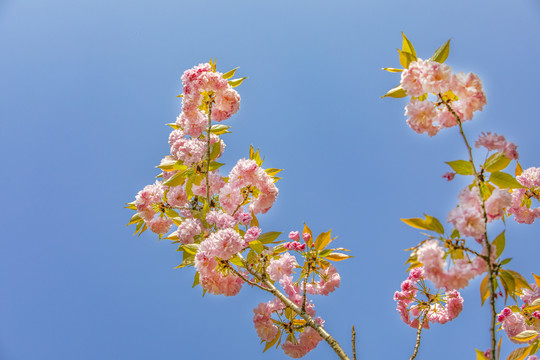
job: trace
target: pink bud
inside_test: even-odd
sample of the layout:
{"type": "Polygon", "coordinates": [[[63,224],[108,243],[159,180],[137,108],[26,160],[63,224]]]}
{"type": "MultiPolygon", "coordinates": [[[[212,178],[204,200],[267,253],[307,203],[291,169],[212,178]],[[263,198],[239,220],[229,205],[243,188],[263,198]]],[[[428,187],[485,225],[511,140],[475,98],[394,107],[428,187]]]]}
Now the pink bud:
{"type": "Polygon", "coordinates": [[[302,238],[303,236],[304,241],[308,241],[311,237],[312,236],[308,233],[303,233],[302,238]]]}
{"type": "Polygon", "coordinates": [[[294,241],[299,241],[300,237],[299,232],[297,231],[291,231],[289,234],[289,238],[294,241]]]}

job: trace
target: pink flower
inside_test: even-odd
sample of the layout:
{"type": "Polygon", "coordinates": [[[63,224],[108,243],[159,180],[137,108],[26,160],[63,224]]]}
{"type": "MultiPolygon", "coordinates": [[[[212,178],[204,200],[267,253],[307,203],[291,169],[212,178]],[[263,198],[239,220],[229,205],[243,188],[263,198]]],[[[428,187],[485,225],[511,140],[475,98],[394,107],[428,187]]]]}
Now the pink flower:
{"type": "Polygon", "coordinates": [[[422,75],[421,80],[423,87],[424,93],[441,94],[447,92],[450,88],[450,83],[452,79],[451,67],[445,64],[440,63],[433,61],[428,61],[422,75]]]}
{"type": "Polygon", "coordinates": [[[335,290],[340,284],[340,276],[334,266],[330,265],[328,267],[320,271],[321,280],[317,282],[308,282],[306,285],[306,292],[310,294],[317,295],[315,294],[323,295],[327,295],[335,290]]]}
{"type": "Polygon", "coordinates": [[[248,210],[254,214],[265,213],[271,208],[278,195],[278,190],[270,176],[261,168],[257,164],[254,160],[241,159],[230,172],[229,177],[229,183],[224,186],[220,192],[220,202],[223,208],[227,213],[231,214],[237,211],[244,198],[241,194],[242,189],[249,186],[257,188],[259,193],[253,195],[248,210]]]}
{"type": "Polygon", "coordinates": [[[294,241],[296,242],[291,242],[283,243],[283,245],[286,249],[296,251],[304,251],[306,247],[306,243],[302,244],[299,242],[298,242],[294,241]]]}
{"type": "Polygon", "coordinates": [[[191,244],[195,241],[194,237],[200,234],[202,230],[202,225],[198,219],[186,218],[179,226],[177,232],[180,243],[185,244],[191,244]]]}
{"type": "Polygon", "coordinates": [[[255,240],[259,237],[262,232],[263,231],[259,228],[255,226],[253,226],[248,229],[244,236],[245,246],[248,246],[248,243],[255,240]]]}
{"type": "Polygon", "coordinates": [[[183,112],[178,116],[176,120],[176,124],[181,127],[185,135],[191,136],[195,138],[199,137],[203,132],[207,126],[207,119],[205,114],[199,110],[195,110],[188,113],[183,112]]]}
{"type": "Polygon", "coordinates": [[[452,91],[458,96],[459,100],[453,103],[454,110],[458,111],[461,115],[461,121],[471,120],[473,116],[473,112],[482,110],[484,105],[487,103],[485,94],[484,94],[481,81],[478,76],[472,73],[466,74],[462,73],[458,73],[453,76],[451,87],[452,91]]]}
{"type": "MultiPolygon", "coordinates": [[[[219,174],[219,170],[215,170],[210,172],[209,176],[210,196],[212,196],[219,193],[221,189],[225,184],[225,182],[219,174]]],[[[206,179],[202,179],[199,185],[193,184],[192,189],[193,194],[198,196],[207,197],[206,179]]]]}
{"type": "Polygon", "coordinates": [[[502,219],[504,215],[504,210],[512,204],[512,196],[507,190],[499,189],[495,189],[491,195],[485,203],[485,207],[489,223],[494,220],[502,219]]]}
{"type": "Polygon", "coordinates": [[[245,247],[245,243],[238,233],[234,229],[228,228],[216,232],[211,234],[206,241],[210,241],[215,242],[216,246],[216,251],[214,255],[224,260],[229,260],[232,256],[240,251],[245,247]]]}
{"type": "Polygon", "coordinates": [[[185,189],[181,186],[176,186],[171,188],[170,188],[167,194],[167,201],[169,205],[176,207],[184,207],[187,201],[187,195],[185,189]]]}
{"type": "Polygon", "coordinates": [[[507,158],[516,160],[520,157],[517,152],[517,147],[514,143],[507,141],[503,135],[492,134],[489,132],[481,134],[475,144],[476,148],[483,147],[489,151],[494,150],[504,153],[507,158]]]}
{"type": "Polygon", "coordinates": [[[173,224],[173,223],[174,222],[166,217],[163,217],[159,216],[147,222],[148,228],[153,232],[157,234],[164,234],[168,232],[173,224]]]}
{"type": "Polygon", "coordinates": [[[423,86],[422,79],[424,72],[427,67],[428,62],[421,59],[416,60],[418,61],[414,61],[409,64],[409,68],[404,70],[401,74],[401,84],[402,88],[406,90],[408,95],[413,97],[417,97],[421,96],[426,93],[423,86]]]}
{"type": "Polygon", "coordinates": [[[206,219],[209,224],[215,224],[218,229],[221,229],[232,228],[237,225],[237,221],[231,216],[227,214],[220,211],[212,210],[207,214],[206,219]]]}
{"type": "Polygon", "coordinates": [[[304,356],[309,352],[315,348],[322,339],[318,333],[311,327],[307,327],[299,336],[295,345],[289,340],[282,344],[281,346],[284,352],[289,356],[293,358],[300,358],[304,356]]]}
{"type": "Polygon", "coordinates": [[[536,300],[536,299],[540,299],[540,288],[534,283],[530,284],[531,289],[525,289],[527,288],[522,289],[522,293],[523,293],[520,297],[522,301],[523,301],[527,304],[529,304],[536,300]]]}
{"type": "Polygon", "coordinates": [[[300,237],[299,232],[297,231],[291,231],[289,234],[289,238],[294,241],[299,241],[300,237]]]}
{"type": "Polygon", "coordinates": [[[267,273],[272,280],[277,281],[286,275],[287,276],[291,275],[294,269],[298,264],[295,257],[291,255],[287,252],[283,253],[278,259],[272,259],[269,264],[267,268],[267,273]]]}
{"type": "Polygon", "coordinates": [[[155,203],[161,203],[164,192],[162,184],[157,180],[154,185],[148,185],[136,195],[135,205],[140,216],[142,218],[147,222],[151,221],[154,217],[156,215],[156,211],[151,207],[155,203]]]}
{"type": "Polygon", "coordinates": [[[440,128],[433,123],[437,115],[437,111],[433,103],[429,101],[419,101],[415,99],[412,99],[407,105],[405,109],[405,116],[408,116],[407,123],[414,131],[420,134],[426,133],[430,136],[435,136],[438,132],[440,128]]]}
{"type": "Polygon", "coordinates": [[[181,160],[186,166],[201,162],[206,152],[207,143],[198,139],[178,139],[171,147],[171,155],[177,159],[181,160]]]}
{"type": "Polygon", "coordinates": [[[448,213],[447,221],[453,223],[454,227],[459,231],[461,235],[474,237],[478,241],[484,238],[485,230],[485,221],[482,213],[480,196],[476,187],[471,189],[465,188],[460,193],[458,196],[459,202],[459,207],[455,208],[448,213]]]}

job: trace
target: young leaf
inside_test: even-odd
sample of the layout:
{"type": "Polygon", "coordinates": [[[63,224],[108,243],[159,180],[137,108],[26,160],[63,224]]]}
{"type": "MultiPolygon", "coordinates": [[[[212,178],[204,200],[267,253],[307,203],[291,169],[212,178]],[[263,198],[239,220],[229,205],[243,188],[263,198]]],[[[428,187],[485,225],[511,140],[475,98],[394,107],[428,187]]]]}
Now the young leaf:
{"type": "Polygon", "coordinates": [[[163,183],[163,185],[172,186],[170,187],[181,185],[185,182],[185,178],[187,174],[187,170],[183,171],[180,171],[177,173],[173,175],[173,176],[163,183]]]}
{"type": "Polygon", "coordinates": [[[489,296],[490,292],[488,284],[489,284],[489,278],[487,275],[482,281],[480,288],[481,302],[482,307],[485,301],[489,296]]]}
{"type": "Polygon", "coordinates": [[[125,226],[128,226],[132,224],[137,223],[144,220],[139,216],[139,213],[135,213],[131,218],[127,225],[125,226]]]}
{"type": "Polygon", "coordinates": [[[231,127],[226,125],[220,124],[216,124],[211,126],[210,132],[216,135],[221,135],[226,133],[230,133],[231,132],[227,130],[231,127]]]}
{"type": "Polygon", "coordinates": [[[382,70],[383,70],[394,73],[401,72],[403,72],[404,69],[394,68],[382,68],[382,70]]]}
{"type": "Polygon", "coordinates": [[[514,278],[512,274],[505,270],[500,270],[499,277],[504,288],[505,289],[506,297],[506,299],[509,294],[512,297],[514,297],[515,289],[515,282],[514,278]]]}
{"type": "Polygon", "coordinates": [[[449,54],[450,44],[450,40],[448,40],[448,41],[436,50],[433,56],[430,60],[431,61],[435,61],[440,63],[444,63],[444,62],[447,58],[449,54]]]}
{"type": "Polygon", "coordinates": [[[399,85],[390,90],[384,95],[380,98],[388,97],[397,98],[402,98],[407,96],[406,90],[405,90],[400,86],[402,85],[399,85]]]}
{"type": "Polygon", "coordinates": [[[525,348],[520,348],[516,349],[510,353],[506,360],[524,360],[528,355],[531,349],[529,348],[531,347],[523,347],[525,348]]]}
{"type": "Polygon", "coordinates": [[[241,78],[230,80],[228,82],[231,87],[236,87],[240,85],[247,77],[243,77],[241,78]]]}
{"type": "Polygon", "coordinates": [[[501,171],[507,167],[511,161],[512,160],[508,158],[503,154],[505,153],[496,153],[489,157],[486,161],[484,165],[484,169],[489,172],[501,171]]]}
{"type": "Polygon", "coordinates": [[[263,244],[267,244],[272,242],[279,237],[282,233],[283,232],[267,232],[262,234],[256,239],[258,240],[263,244]]]}
{"type": "Polygon", "coordinates": [[[402,31],[403,42],[402,40],[402,50],[409,53],[414,57],[414,61],[418,60],[417,59],[417,55],[415,51],[414,47],[410,41],[408,39],[402,31]]]}
{"type": "Polygon", "coordinates": [[[399,53],[399,59],[400,63],[404,68],[408,68],[410,63],[416,60],[414,56],[410,53],[406,51],[403,51],[399,49],[397,49],[399,53]]]}
{"type": "Polygon", "coordinates": [[[331,230],[327,231],[329,232],[324,232],[317,236],[315,243],[315,249],[317,250],[321,250],[325,248],[325,246],[329,244],[331,240],[331,230]]]}
{"type": "Polygon", "coordinates": [[[507,188],[513,189],[516,188],[523,188],[523,186],[511,175],[507,173],[499,171],[496,171],[491,174],[489,181],[496,185],[497,186],[502,189],[507,188]]]}
{"type": "Polygon", "coordinates": [[[484,356],[484,353],[480,350],[475,349],[476,353],[476,360],[490,360],[488,359],[484,356]]]}
{"type": "Polygon", "coordinates": [[[493,245],[497,246],[496,247],[496,258],[498,258],[502,253],[505,247],[505,231],[503,230],[493,241],[493,245]]]}
{"type": "Polygon", "coordinates": [[[535,280],[537,286],[540,288],[540,276],[536,275],[533,272],[533,276],[535,280]]]}
{"type": "Polygon", "coordinates": [[[311,236],[310,237],[306,242],[306,244],[309,246],[307,247],[312,247],[313,241],[313,236],[312,232],[308,226],[304,222],[304,228],[302,234],[307,233],[311,236]]]}
{"type": "Polygon", "coordinates": [[[471,163],[469,161],[461,160],[458,160],[454,161],[446,162],[457,174],[464,175],[472,175],[474,174],[474,170],[471,163]]]}
{"type": "Polygon", "coordinates": [[[199,274],[200,273],[196,272],[194,277],[194,281],[192,287],[193,288],[197,285],[199,284],[199,274]]]}
{"type": "Polygon", "coordinates": [[[517,291],[524,288],[532,290],[531,289],[526,279],[519,273],[515,271],[511,270],[505,270],[508,272],[513,276],[515,283],[517,291]]]}
{"type": "Polygon", "coordinates": [[[250,242],[249,243],[249,247],[255,251],[258,254],[262,253],[263,249],[264,251],[264,246],[262,242],[258,240],[254,240],[250,242]]]}
{"type": "Polygon", "coordinates": [[[400,220],[412,227],[418,228],[424,230],[434,231],[444,235],[444,229],[440,222],[435,218],[425,214],[426,219],[417,218],[401,219],[400,220]]]}
{"type": "Polygon", "coordinates": [[[134,210],[137,210],[137,208],[135,204],[135,201],[134,201],[130,203],[126,203],[127,206],[124,207],[130,209],[134,210]]]}
{"type": "Polygon", "coordinates": [[[354,256],[351,256],[336,252],[334,252],[324,257],[328,260],[335,261],[341,261],[354,256]]]}
{"type": "Polygon", "coordinates": [[[536,331],[532,330],[526,330],[511,338],[513,340],[515,340],[519,342],[527,342],[533,339],[539,335],[540,334],[536,331]]]}
{"type": "Polygon", "coordinates": [[[515,175],[516,177],[522,174],[523,170],[521,166],[517,160],[516,159],[517,166],[516,164],[515,175]]]}
{"type": "Polygon", "coordinates": [[[238,68],[238,67],[235,68],[227,72],[222,75],[224,79],[228,79],[233,77],[235,73],[238,68]]]}

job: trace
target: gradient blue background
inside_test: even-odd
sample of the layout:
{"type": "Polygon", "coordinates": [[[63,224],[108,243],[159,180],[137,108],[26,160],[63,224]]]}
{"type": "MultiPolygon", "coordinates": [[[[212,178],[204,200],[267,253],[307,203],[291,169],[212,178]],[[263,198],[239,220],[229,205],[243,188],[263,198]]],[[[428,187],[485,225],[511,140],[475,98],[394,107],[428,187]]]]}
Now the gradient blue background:
{"type": "MultiPolygon", "coordinates": [[[[191,289],[194,270],[173,270],[180,260],[172,245],[147,232],[137,239],[125,225],[133,212],[122,207],[159,173],[153,168],[167,152],[168,126],[180,112],[180,77],[183,71],[216,56],[221,72],[240,65],[237,75],[250,77],[238,89],[242,97],[241,111],[228,122],[234,133],[225,136],[227,170],[255,144],[266,157],[265,166],[283,168],[279,199],[271,211],[260,219],[263,230],[298,231],[305,220],[316,233],[332,228],[339,245],[351,249],[356,258],[337,264],[342,277],[341,287],[332,296],[314,299],[328,329],[350,354],[350,326],[357,326],[358,359],[408,359],[414,346],[415,331],[400,322],[392,296],[404,278],[405,249],[423,239],[419,233],[401,223],[398,218],[421,216],[423,212],[445,219],[466,179],[448,183],[440,176],[449,169],[443,162],[463,158],[467,155],[455,128],[433,138],[417,135],[407,127],[402,111],[406,101],[379,98],[399,81],[399,75],[382,72],[380,67],[399,65],[395,48],[401,46],[401,30],[412,40],[420,57],[428,58],[447,38],[452,38],[449,63],[455,70],[480,74],[489,103],[465,128],[472,140],[482,131],[497,131],[518,144],[523,167],[540,166],[538,107],[538,80],[540,76],[540,4],[536,1],[351,1],[150,1],[2,0],[0,6],[0,185],[2,189],[0,259],[0,360],[66,359],[287,359],[281,350],[263,351],[252,325],[253,307],[270,297],[246,286],[237,297],[202,296],[201,288],[191,289]]],[[[477,278],[462,292],[466,307],[458,319],[425,332],[418,359],[474,359],[474,348],[488,348],[488,308],[480,306],[477,278]]],[[[539,224],[518,226],[511,220],[507,232],[507,256],[515,257],[511,267],[528,275],[539,272],[539,224]]],[[[309,360],[336,357],[324,342],[308,356],[309,360]]],[[[515,348],[505,340],[503,354],[515,348]]]]}

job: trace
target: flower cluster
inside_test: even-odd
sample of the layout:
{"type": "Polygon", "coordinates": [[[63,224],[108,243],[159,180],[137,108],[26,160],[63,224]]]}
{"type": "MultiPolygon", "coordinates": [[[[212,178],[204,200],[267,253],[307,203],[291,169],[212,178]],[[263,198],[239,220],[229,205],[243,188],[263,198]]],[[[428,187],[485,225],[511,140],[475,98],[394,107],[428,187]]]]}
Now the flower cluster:
{"type": "Polygon", "coordinates": [[[139,235],[147,229],[178,245],[177,251],[182,254],[182,262],[177,268],[193,266],[196,270],[194,285],[200,285],[205,293],[228,296],[237,295],[245,283],[272,293],[276,298],[254,309],[254,326],[261,340],[267,342],[267,348],[286,336],[281,348],[289,356],[299,358],[315,348],[322,339],[318,332],[322,328],[323,320],[315,317],[314,303],[306,295],[327,295],[340,286],[340,275],[329,262],[351,257],[326,247],[332,240],[329,232],[321,234],[313,243],[311,230],[305,224],[301,239],[299,231],[289,233],[290,242],[284,243],[277,239],[281,233],[275,232],[262,233],[256,215],[268,212],[277,198],[278,190],[275,184],[279,179],[276,175],[281,169],[264,169],[259,151],[250,147],[249,158],[240,159],[225,178],[218,170],[223,164],[217,162],[225,150],[225,144],[219,136],[228,132],[229,126],[211,123],[225,120],[238,111],[240,98],[234,88],[245,79],[227,80],[234,75],[235,69],[224,74],[217,72],[213,61],[187,70],[183,75],[182,111],[175,123],[169,124],[173,129],[168,138],[170,152],[160,161],[161,179],[141,190],[127,207],[136,211],[129,224],[136,224],[136,231],[139,235]],[[293,280],[294,270],[302,268],[298,280],[293,280]],[[280,297],[276,295],[278,282],[283,290],[280,297]],[[299,264],[293,252],[302,256],[304,260],[299,264]],[[293,312],[291,302],[297,307],[293,312]]]}
{"type": "Polygon", "coordinates": [[[461,121],[471,120],[475,111],[480,111],[486,103],[486,99],[481,82],[477,75],[471,73],[467,74],[461,73],[453,74],[450,66],[433,61],[418,59],[409,64],[408,68],[403,71],[401,77],[401,87],[412,97],[405,109],[405,114],[408,118],[407,123],[416,133],[426,133],[430,136],[436,135],[441,129],[451,127],[458,124],[455,116],[449,109],[447,105],[451,104],[453,111],[459,116],[461,121]],[[438,98],[435,102],[428,100],[428,94],[433,94],[438,98]]]}
{"type": "Polygon", "coordinates": [[[515,178],[524,187],[522,188],[514,189],[512,195],[512,203],[511,207],[508,211],[509,214],[513,214],[515,220],[519,223],[531,224],[538,218],[540,218],[540,207],[532,208],[532,199],[540,200],[540,168],[531,167],[523,171],[523,173],[515,178]]]}
{"type": "Polygon", "coordinates": [[[439,292],[432,294],[425,284],[424,279],[425,270],[421,267],[412,269],[409,274],[408,279],[401,283],[401,291],[397,291],[394,295],[394,300],[397,301],[397,310],[400,315],[402,321],[414,328],[420,327],[420,321],[424,321],[422,327],[428,329],[430,322],[443,324],[456,318],[463,309],[463,300],[458,291],[454,290],[448,291],[443,296],[439,292]]]}

